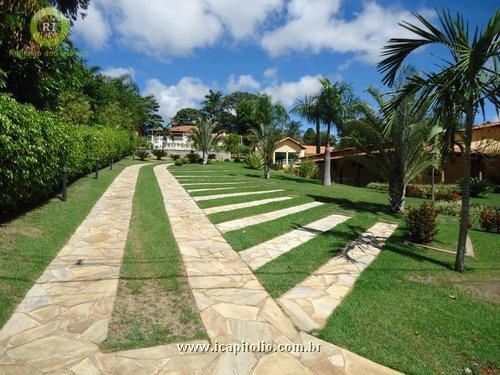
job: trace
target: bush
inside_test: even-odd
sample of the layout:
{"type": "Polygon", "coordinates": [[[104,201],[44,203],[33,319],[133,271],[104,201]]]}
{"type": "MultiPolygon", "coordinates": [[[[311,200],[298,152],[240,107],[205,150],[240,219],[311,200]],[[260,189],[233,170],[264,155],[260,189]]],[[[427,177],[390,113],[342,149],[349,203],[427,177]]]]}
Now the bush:
{"type": "Polygon", "coordinates": [[[139,148],[135,151],[135,155],[142,161],[144,161],[150,157],[150,153],[148,149],[146,148],[139,148]]]}
{"type": "Polygon", "coordinates": [[[200,156],[196,153],[193,151],[191,151],[186,157],[189,163],[196,163],[200,158],[200,156]]]}
{"type": "MultiPolygon", "coordinates": [[[[470,196],[473,197],[477,197],[491,190],[491,184],[486,180],[481,180],[478,178],[472,177],[470,180],[470,196]]],[[[462,179],[458,181],[458,185],[461,191],[463,190],[463,179],[462,179]]]]}
{"type": "Polygon", "coordinates": [[[225,157],[224,162],[231,162],[231,159],[230,158],[226,158],[225,157]]]}
{"type": "Polygon", "coordinates": [[[157,159],[157,160],[161,160],[161,158],[166,156],[167,154],[167,152],[163,149],[154,149],[153,148],[152,153],[157,159]]]}
{"type": "Polygon", "coordinates": [[[454,188],[448,187],[444,188],[442,188],[436,189],[434,193],[434,197],[436,201],[457,201],[461,200],[461,196],[459,192],[454,188]]]}
{"type": "Polygon", "coordinates": [[[309,160],[302,160],[302,161],[298,168],[299,175],[307,179],[311,179],[315,178],[317,174],[319,169],[316,163],[311,159],[307,159],[309,160]]]}
{"type": "Polygon", "coordinates": [[[424,198],[425,195],[423,186],[422,185],[414,184],[408,184],[406,190],[405,194],[407,197],[424,198]]]}
{"type": "Polygon", "coordinates": [[[376,182],[372,182],[367,185],[367,188],[376,190],[385,191],[389,191],[389,188],[388,183],[376,182]]]}
{"type": "Polygon", "coordinates": [[[178,154],[172,154],[171,157],[174,161],[176,161],[182,157],[178,154]]]}
{"type": "Polygon", "coordinates": [[[438,213],[453,216],[460,216],[461,208],[461,202],[459,201],[447,201],[442,200],[435,202],[434,206],[438,213]]]}
{"type": "Polygon", "coordinates": [[[479,214],[479,221],[481,229],[489,232],[500,233],[500,209],[487,206],[482,209],[479,214]]]}
{"type": "Polygon", "coordinates": [[[419,208],[409,208],[405,218],[408,229],[408,234],[411,241],[417,243],[422,244],[431,242],[437,232],[436,225],[437,211],[432,205],[425,201],[419,208]]]}
{"type": "Polygon", "coordinates": [[[182,166],[184,163],[182,159],[177,159],[174,164],[177,166],[182,166]]]}
{"type": "Polygon", "coordinates": [[[215,153],[211,153],[208,155],[208,159],[213,160],[214,160],[218,157],[217,156],[215,153]]]}
{"type": "Polygon", "coordinates": [[[286,165],[288,166],[283,166],[280,170],[281,173],[292,175],[296,175],[296,170],[293,165],[286,165]]]}
{"type": "Polygon", "coordinates": [[[235,163],[240,163],[241,161],[241,159],[239,157],[235,157],[234,160],[235,163]]]}
{"type": "Polygon", "coordinates": [[[260,155],[253,153],[250,154],[245,157],[245,161],[248,167],[252,169],[257,170],[262,168],[264,163],[262,158],[260,155]]]}
{"type": "Polygon", "coordinates": [[[7,213],[39,202],[54,195],[60,184],[65,166],[70,181],[92,171],[97,159],[101,166],[108,165],[112,160],[117,161],[132,153],[136,137],[128,130],[84,125],[76,126],[63,123],[56,114],[37,110],[31,105],[18,103],[6,95],[0,95],[0,213],[7,213]]]}

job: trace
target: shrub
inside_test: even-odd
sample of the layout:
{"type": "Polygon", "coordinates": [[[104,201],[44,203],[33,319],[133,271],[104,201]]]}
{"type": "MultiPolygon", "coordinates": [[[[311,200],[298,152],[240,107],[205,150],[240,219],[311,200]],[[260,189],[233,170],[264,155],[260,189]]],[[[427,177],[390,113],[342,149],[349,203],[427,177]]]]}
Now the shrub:
{"type": "Polygon", "coordinates": [[[199,156],[198,154],[193,151],[191,151],[186,157],[189,163],[196,163],[200,157],[199,156]]]}
{"type": "Polygon", "coordinates": [[[245,161],[248,167],[252,169],[257,170],[262,168],[264,163],[262,157],[259,155],[254,153],[250,153],[250,154],[246,156],[245,161]]]}
{"type": "MultiPolygon", "coordinates": [[[[473,197],[477,197],[489,191],[491,187],[490,183],[486,180],[479,180],[481,179],[475,177],[471,177],[470,182],[470,196],[473,197]]],[[[462,179],[458,181],[458,185],[461,190],[463,189],[463,179],[462,179]]]]}
{"type": "Polygon", "coordinates": [[[77,126],[65,124],[56,114],[37,110],[31,105],[18,103],[7,95],[0,95],[0,213],[5,213],[37,203],[52,196],[59,187],[65,165],[70,181],[92,171],[97,159],[102,166],[109,164],[112,160],[117,161],[132,153],[136,137],[128,130],[103,127],[81,125],[77,126]]]}
{"type": "Polygon", "coordinates": [[[296,171],[293,165],[286,165],[288,166],[284,166],[280,169],[280,173],[281,172],[285,174],[294,175],[296,174],[296,171]]]}
{"type": "Polygon", "coordinates": [[[459,201],[447,201],[442,200],[435,202],[434,206],[436,210],[439,214],[443,214],[453,216],[460,216],[461,208],[461,202],[459,201]]]}
{"type": "Polygon", "coordinates": [[[174,164],[177,166],[182,166],[184,163],[182,159],[177,159],[174,164]]]}
{"type": "Polygon", "coordinates": [[[434,197],[436,201],[458,201],[462,198],[461,197],[460,193],[454,188],[446,187],[448,188],[441,188],[436,190],[434,194],[434,197]]]}
{"type": "Polygon", "coordinates": [[[163,149],[153,149],[152,152],[153,155],[156,156],[157,160],[161,160],[161,158],[166,156],[167,154],[167,152],[163,149]]]}
{"type": "Polygon", "coordinates": [[[199,157],[196,159],[197,164],[198,163],[203,163],[203,158],[199,157]]]}
{"type": "Polygon", "coordinates": [[[148,149],[146,148],[139,148],[135,151],[135,155],[142,161],[144,161],[150,157],[150,153],[148,149]]]}
{"type": "Polygon", "coordinates": [[[422,185],[414,184],[408,184],[406,188],[406,190],[405,194],[407,197],[424,198],[425,195],[423,186],[422,185]]]}
{"type": "Polygon", "coordinates": [[[211,153],[208,155],[208,159],[213,160],[217,158],[217,155],[215,153],[211,153]]]}
{"type": "Polygon", "coordinates": [[[172,154],[171,157],[174,161],[176,161],[182,157],[178,154],[172,154]]]}
{"type": "Polygon", "coordinates": [[[241,159],[239,157],[235,157],[234,160],[235,163],[240,163],[241,161],[241,159]]]}
{"type": "Polygon", "coordinates": [[[372,182],[367,185],[367,188],[377,190],[384,191],[388,191],[389,189],[388,183],[376,182],[372,182]]]}
{"type": "Polygon", "coordinates": [[[479,221],[481,229],[489,232],[500,233],[500,209],[487,206],[482,209],[479,214],[479,221]]]}
{"type": "Polygon", "coordinates": [[[225,157],[224,162],[231,162],[231,159],[230,158],[226,158],[225,157]]]}
{"type": "Polygon", "coordinates": [[[299,166],[298,169],[299,175],[307,179],[311,179],[315,178],[317,174],[319,169],[316,163],[311,159],[307,160],[303,160],[299,166]]]}
{"type": "Polygon", "coordinates": [[[405,218],[408,229],[408,234],[411,241],[422,244],[431,242],[434,236],[437,232],[436,225],[437,211],[432,205],[425,201],[419,208],[409,208],[405,218]]]}

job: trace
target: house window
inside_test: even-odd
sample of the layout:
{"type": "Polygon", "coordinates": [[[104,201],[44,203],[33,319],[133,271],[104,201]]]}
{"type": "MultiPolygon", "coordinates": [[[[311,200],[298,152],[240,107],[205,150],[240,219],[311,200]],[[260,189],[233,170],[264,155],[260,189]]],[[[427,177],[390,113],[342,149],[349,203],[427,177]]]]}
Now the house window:
{"type": "Polygon", "coordinates": [[[286,162],[286,152],[276,152],[275,155],[275,160],[276,164],[285,164],[286,162]]]}
{"type": "Polygon", "coordinates": [[[300,154],[295,152],[292,152],[288,153],[288,164],[294,164],[298,159],[300,155],[300,154]]]}

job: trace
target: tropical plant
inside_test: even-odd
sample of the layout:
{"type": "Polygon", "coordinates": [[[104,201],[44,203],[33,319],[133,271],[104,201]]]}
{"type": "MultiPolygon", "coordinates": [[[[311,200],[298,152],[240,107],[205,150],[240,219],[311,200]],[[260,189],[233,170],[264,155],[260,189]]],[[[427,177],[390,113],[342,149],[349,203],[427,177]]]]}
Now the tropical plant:
{"type": "Polygon", "coordinates": [[[321,88],[317,96],[317,105],[319,110],[321,122],[327,126],[325,143],[324,166],[323,185],[331,185],[331,147],[330,139],[332,126],[336,127],[338,133],[343,130],[345,122],[354,117],[361,105],[361,101],[354,93],[351,85],[344,81],[340,81],[332,83],[328,77],[320,77],[321,88]]]}
{"type": "Polygon", "coordinates": [[[298,168],[299,175],[307,179],[311,179],[315,178],[317,174],[319,169],[316,163],[313,159],[305,159],[307,160],[302,160],[298,168]]]}
{"type": "Polygon", "coordinates": [[[284,136],[289,137],[290,137],[296,140],[300,140],[301,136],[300,129],[300,122],[293,120],[291,120],[287,122],[287,123],[284,130],[284,136]]]}
{"type": "Polygon", "coordinates": [[[213,147],[220,137],[219,133],[214,133],[217,126],[217,123],[211,120],[202,119],[200,118],[197,123],[197,127],[193,129],[191,140],[193,141],[196,148],[202,151],[203,165],[207,164],[208,160],[208,156],[209,150],[213,147]]]}
{"type": "Polygon", "coordinates": [[[484,230],[489,232],[500,233],[500,208],[488,207],[483,208],[479,215],[480,227],[484,230]]]}
{"type": "Polygon", "coordinates": [[[192,164],[197,163],[198,159],[199,159],[199,155],[193,151],[192,150],[189,154],[185,155],[185,160],[187,160],[187,162],[192,164]]]}
{"type": "MultiPolygon", "coordinates": [[[[308,121],[315,123],[316,129],[314,136],[315,136],[316,154],[319,154],[321,151],[320,136],[320,120],[321,122],[320,109],[318,103],[317,96],[314,95],[310,96],[305,95],[304,99],[298,99],[295,104],[291,111],[291,112],[296,114],[308,121]]],[[[308,142],[305,143],[309,144],[308,142]]]]}
{"type": "Polygon", "coordinates": [[[254,115],[258,123],[258,128],[252,128],[250,132],[260,153],[262,156],[264,163],[264,178],[270,178],[270,171],[273,161],[273,156],[276,143],[280,138],[282,134],[281,130],[283,126],[288,120],[287,112],[281,104],[272,102],[271,98],[267,95],[260,95],[260,96],[255,103],[254,110],[254,115]]]}
{"type": "Polygon", "coordinates": [[[263,167],[264,163],[263,159],[259,154],[255,153],[251,153],[245,157],[245,162],[249,168],[256,170],[260,169],[263,167]]]}
{"type": "Polygon", "coordinates": [[[153,148],[152,153],[157,159],[157,160],[161,160],[161,158],[166,156],[167,154],[167,152],[163,149],[154,149],[153,148]]]}
{"type": "Polygon", "coordinates": [[[209,94],[205,95],[205,99],[202,103],[202,111],[206,117],[214,122],[219,122],[222,116],[223,108],[223,101],[224,97],[222,91],[217,91],[209,90],[209,94]]]}
{"type": "Polygon", "coordinates": [[[141,147],[136,149],[135,154],[141,161],[144,161],[150,157],[150,153],[149,149],[141,147]]]}
{"type": "Polygon", "coordinates": [[[177,154],[172,154],[171,157],[174,161],[176,161],[181,158],[181,155],[177,154]]]}
{"type": "MultiPolygon", "coordinates": [[[[351,157],[371,170],[389,184],[389,208],[391,212],[400,213],[404,211],[406,191],[408,184],[432,164],[432,155],[424,152],[424,148],[434,135],[433,129],[428,124],[427,112],[424,106],[418,111],[413,110],[419,99],[415,95],[400,103],[395,115],[389,116],[384,108],[386,103],[379,91],[369,87],[368,91],[380,107],[376,111],[367,105],[359,107],[364,116],[357,121],[349,123],[350,131],[354,131],[355,137],[349,136],[350,140],[357,150],[351,157]]],[[[410,69],[402,73],[401,82],[404,82],[405,74],[414,72],[410,69]]]]}
{"type": "Polygon", "coordinates": [[[445,120],[450,118],[450,111],[457,117],[463,115],[465,119],[464,144],[464,181],[462,195],[462,209],[455,267],[456,271],[463,271],[468,227],[470,193],[472,129],[478,109],[484,109],[486,102],[491,102],[497,109],[500,105],[499,92],[500,78],[498,65],[500,50],[500,11],[496,9],[483,30],[477,28],[471,35],[468,25],[459,13],[453,18],[449,12],[437,12],[439,24],[435,26],[420,14],[416,14],[417,19],[424,26],[417,26],[407,22],[399,23],[402,27],[415,34],[416,38],[396,38],[390,40],[383,53],[385,57],[379,64],[379,69],[384,75],[383,82],[392,85],[400,67],[408,56],[421,47],[435,44],[444,47],[449,53],[449,58],[439,57],[437,71],[427,73],[422,77],[414,75],[404,87],[399,89],[398,95],[387,106],[388,111],[395,111],[402,101],[418,92],[421,92],[421,104],[430,103],[435,110],[436,118],[445,120]]]}
{"type": "MultiPolygon", "coordinates": [[[[476,177],[471,177],[470,180],[470,196],[473,197],[477,197],[491,190],[491,184],[486,180],[482,180],[476,177]]],[[[460,179],[458,182],[458,185],[461,190],[463,190],[464,184],[464,179],[460,179]]]]}
{"type": "Polygon", "coordinates": [[[420,207],[410,207],[405,218],[408,229],[408,234],[411,241],[421,244],[431,242],[437,231],[436,227],[437,210],[430,204],[428,202],[424,202],[420,207]]]}

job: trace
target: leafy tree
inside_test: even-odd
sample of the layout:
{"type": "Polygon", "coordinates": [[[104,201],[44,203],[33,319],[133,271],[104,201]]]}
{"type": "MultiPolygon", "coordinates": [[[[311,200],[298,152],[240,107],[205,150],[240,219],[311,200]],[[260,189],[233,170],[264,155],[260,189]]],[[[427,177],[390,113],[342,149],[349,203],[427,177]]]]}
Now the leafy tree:
{"type": "Polygon", "coordinates": [[[197,148],[201,150],[203,159],[203,164],[207,164],[208,160],[208,153],[210,149],[217,141],[220,137],[219,133],[214,133],[217,125],[213,120],[204,119],[202,118],[198,120],[197,127],[193,131],[191,138],[197,148]]]}
{"type": "Polygon", "coordinates": [[[360,105],[360,101],[354,93],[351,85],[343,81],[333,83],[326,77],[322,77],[320,81],[322,87],[317,95],[317,104],[319,108],[321,121],[327,126],[325,141],[324,168],[323,185],[331,185],[331,175],[330,173],[331,163],[330,133],[332,125],[336,127],[338,132],[342,129],[345,121],[349,118],[353,117],[357,109],[360,105]]]}
{"type": "Polygon", "coordinates": [[[195,124],[198,119],[203,116],[203,112],[198,109],[192,108],[183,108],[177,112],[175,116],[171,118],[171,124],[172,126],[176,126],[186,124],[195,124]]]}
{"type": "Polygon", "coordinates": [[[240,136],[235,133],[229,133],[225,141],[225,150],[230,152],[233,154],[238,154],[241,146],[241,140],[240,136]]]}
{"type": "Polygon", "coordinates": [[[315,137],[315,141],[307,144],[316,144],[316,154],[320,154],[320,146],[321,142],[320,137],[320,128],[321,116],[319,104],[317,95],[309,96],[305,95],[304,99],[298,99],[296,103],[292,109],[292,113],[296,113],[297,114],[308,121],[314,122],[316,126],[315,137]]]}
{"type": "Polygon", "coordinates": [[[421,15],[415,14],[423,27],[404,22],[399,25],[416,35],[416,39],[402,38],[391,39],[385,49],[384,58],[379,64],[379,70],[384,73],[383,82],[392,85],[401,65],[409,55],[421,47],[433,44],[446,48],[449,55],[448,59],[439,58],[437,71],[427,73],[422,77],[416,75],[403,87],[398,91],[399,95],[388,104],[386,110],[396,113],[400,104],[410,96],[420,91],[422,105],[430,101],[437,118],[448,118],[449,104],[453,103],[452,108],[465,117],[464,156],[464,167],[461,214],[459,236],[455,266],[455,271],[463,271],[465,251],[468,228],[470,192],[472,128],[478,110],[488,102],[493,103],[497,109],[500,105],[499,94],[500,78],[498,64],[500,49],[500,11],[496,10],[483,30],[475,29],[474,34],[470,33],[468,25],[458,13],[453,19],[449,12],[438,12],[438,25],[434,25],[421,15]]]}
{"type": "Polygon", "coordinates": [[[213,121],[220,121],[222,116],[223,108],[223,95],[222,91],[217,91],[209,90],[209,94],[205,95],[205,99],[202,103],[202,110],[207,118],[213,121]]]}
{"type": "Polygon", "coordinates": [[[58,107],[61,118],[67,123],[70,124],[79,125],[88,124],[89,121],[93,114],[88,99],[83,96],[65,92],[65,93],[60,94],[58,102],[58,107]]]}
{"type": "Polygon", "coordinates": [[[157,100],[153,96],[149,95],[150,96],[141,97],[142,102],[144,107],[143,110],[141,122],[141,128],[144,133],[148,133],[152,129],[162,127],[164,122],[162,116],[158,114],[159,108],[159,104],[157,100]]]}
{"type": "Polygon", "coordinates": [[[238,117],[238,113],[237,109],[239,105],[243,102],[250,103],[255,101],[259,96],[253,93],[237,91],[232,93],[225,96],[223,100],[222,109],[222,115],[220,121],[221,127],[227,131],[237,132],[239,134],[246,134],[251,127],[247,127],[245,122],[240,118],[238,117]]]}
{"type": "MultiPolygon", "coordinates": [[[[313,145],[317,138],[316,136],[316,133],[313,128],[308,128],[304,133],[302,139],[303,139],[303,143],[307,145],[313,145]]],[[[318,151],[318,149],[315,150],[318,151]]]]}
{"type": "Polygon", "coordinates": [[[255,117],[255,113],[254,109],[256,101],[254,100],[243,100],[237,104],[236,111],[235,126],[237,134],[243,135],[248,134],[249,130],[258,126],[257,121],[255,117]]]}

